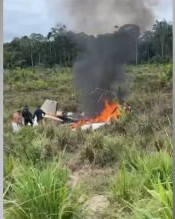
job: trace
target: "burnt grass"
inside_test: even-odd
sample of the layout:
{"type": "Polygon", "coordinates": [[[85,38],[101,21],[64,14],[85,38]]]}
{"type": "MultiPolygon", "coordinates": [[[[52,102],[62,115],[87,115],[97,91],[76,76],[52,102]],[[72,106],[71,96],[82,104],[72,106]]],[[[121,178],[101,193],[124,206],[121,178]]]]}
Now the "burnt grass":
{"type": "MultiPolygon", "coordinates": [[[[172,66],[169,64],[156,66],[148,65],[128,66],[126,71],[130,79],[127,94],[125,101],[129,103],[132,107],[132,112],[128,115],[123,114],[119,121],[115,121],[97,130],[82,131],[79,129],[73,133],[66,124],[59,125],[49,121],[43,126],[32,128],[23,128],[21,132],[13,134],[10,125],[10,117],[12,113],[27,104],[32,112],[38,104],[41,105],[45,99],[51,99],[57,101],[59,106],[59,110],[63,110],[77,112],[79,109],[79,98],[74,86],[71,69],[67,68],[56,69],[27,69],[5,70],[4,75],[4,153],[5,185],[13,184],[14,170],[18,162],[22,165],[33,166],[41,170],[51,163],[55,160],[61,160],[64,165],[71,175],[78,175],[78,183],[81,189],[81,195],[87,198],[97,194],[102,194],[108,197],[110,201],[110,205],[105,215],[101,214],[100,218],[128,218],[133,215],[129,208],[123,208],[126,204],[119,199],[115,199],[109,194],[111,180],[131,159],[136,153],[142,156],[164,151],[171,156],[172,150],[171,140],[172,132],[172,78],[169,77],[172,66]],[[115,211],[118,207],[118,212],[115,211]]],[[[12,200],[14,196],[10,192],[6,195],[8,199],[12,200]]],[[[139,198],[141,194],[137,190],[139,198]]]]}

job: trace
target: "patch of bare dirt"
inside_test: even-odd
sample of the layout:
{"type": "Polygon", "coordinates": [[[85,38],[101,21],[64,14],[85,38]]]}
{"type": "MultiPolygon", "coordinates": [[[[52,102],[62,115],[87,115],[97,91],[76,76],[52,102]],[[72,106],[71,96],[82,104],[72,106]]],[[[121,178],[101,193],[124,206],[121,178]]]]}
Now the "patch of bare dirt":
{"type": "Polygon", "coordinates": [[[86,201],[85,206],[87,210],[87,215],[86,219],[95,219],[100,218],[100,216],[103,212],[103,211],[109,207],[110,203],[106,196],[102,195],[96,195],[94,196],[88,200],[86,201]]]}

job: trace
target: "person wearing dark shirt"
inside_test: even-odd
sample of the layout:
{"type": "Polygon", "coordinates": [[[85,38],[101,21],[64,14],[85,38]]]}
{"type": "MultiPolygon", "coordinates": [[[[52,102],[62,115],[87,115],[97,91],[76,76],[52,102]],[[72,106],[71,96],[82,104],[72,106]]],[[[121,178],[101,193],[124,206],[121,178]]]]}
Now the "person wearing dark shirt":
{"type": "Polygon", "coordinates": [[[32,124],[30,125],[33,126],[32,115],[32,114],[29,110],[27,105],[25,106],[24,107],[22,111],[22,115],[24,119],[24,125],[28,125],[28,123],[32,124]]]}
{"type": "Polygon", "coordinates": [[[40,106],[37,106],[37,108],[34,113],[33,118],[34,119],[36,115],[37,121],[39,123],[42,121],[43,117],[45,114],[45,113],[41,108],[40,110],[40,106]]]}

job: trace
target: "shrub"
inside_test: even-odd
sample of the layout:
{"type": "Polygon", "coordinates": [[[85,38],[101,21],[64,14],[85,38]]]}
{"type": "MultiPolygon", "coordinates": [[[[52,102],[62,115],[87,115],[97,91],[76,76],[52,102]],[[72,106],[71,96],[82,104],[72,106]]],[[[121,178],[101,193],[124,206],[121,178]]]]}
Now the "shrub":
{"type": "Polygon", "coordinates": [[[66,125],[55,126],[54,122],[49,121],[45,126],[39,126],[36,131],[39,135],[35,142],[33,141],[31,149],[32,151],[32,147],[38,142],[41,146],[41,151],[40,149],[42,159],[49,159],[56,155],[60,154],[61,151],[73,152],[84,143],[85,139],[85,133],[80,129],[78,129],[74,132],[66,125]],[[41,137],[39,133],[43,133],[41,137]]]}
{"type": "Polygon", "coordinates": [[[62,149],[61,150],[65,149],[69,152],[75,152],[75,150],[82,147],[85,142],[86,138],[86,136],[84,132],[80,129],[75,130],[77,131],[73,131],[66,125],[64,126],[62,126],[58,127],[56,136],[57,142],[58,147],[62,149]]]}
{"type": "Polygon", "coordinates": [[[109,137],[105,137],[102,133],[98,132],[95,132],[88,136],[81,151],[81,159],[82,161],[86,161],[86,160],[91,164],[100,166],[109,165],[110,165],[119,160],[122,155],[122,150],[124,149],[124,145],[122,145],[122,139],[118,137],[114,138],[109,137]],[[120,154],[119,152],[120,149],[120,154]]]}
{"type": "MultiPolygon", "coordinates": [[[[35,139],[36,135],[35,129],[29,126],[30,127],[23,127],[20,132],[16,133],[6,134],[5,136],[6,140],[7,138],[5,148],[7,154],[10,154],[24,161],[28,160],[28,162],[31,158],[31,156],[33,156],[30,149],[32,144],[32,140],[35,139]],[[23,156],[20,155],[22,154],[23,156]]],[[[34,154],[34,151],[33,152],[34,154]]]]}
{"type": "Polygon", "coordinates": [[[162,73],[161,75],[160,73],[160,80],[159,78],[161,87],[164,87],[168,85],[168,82],[172,82],[173,70],[173,69],[172,65],[167,65],[162,73]]]}
{"type": "Polygon", "coordinates": [[[47,158],[48,160],[51,157],[53,157],[53,154],[48,151],[49,150],[45,151],[45,150],[49,144],[49,140],[42,135],[39,136],[33,139],[26,149],[26,152],[28,160],[33,164],[41,163],[40,162],[40,161],[47,158]]]}
{"type": "Polygon", "coordinates": [[[62,127],[58,127],[56,130],[55,140],[57,141],[57,146],[62,150],[66,149],[67,150],[71,151],[75,149],[77,145],[76,139],[75,138],[75,134],[66,126],[60,126],[62,127]]]}
{"type": "Polygon", "coordinates": [[[47,124],[46,128],[43,133],[46,137],[50,139],[52,143],[56,150],[65,150],[71,152],[75,151],[78,147],[79,146],[83,143],[85,138],[83,133],[79,130],[78,132],[78,130],[74,132],[66,125],[55,126],[53,123],[48,123],[50,124],[47,124]]]}
{"type": "Polygon", "coordinates": [[[55,122],[50,121],[46,121],[48,122],[43,126],[39,126],[38,128],[38,132],[43,132],[43,134],[47,137],[45,138],[53,139],[55,135],[56,131],[56,127],[54,123],[55,122]]]}
{"type": "Polygon", "coordinates": [[[123,200],[127,201],[130,203],[132,203],[142,197],[141,191],[143,186],[143,179],[141,175],[134,171],[129,172],[125,169],[122,169],[118,171],[117,175],[112,178],[110,185],[109,191],[110,195],[112,198],[113,199],[120,202],[123,202],[123,200]]]}
{"type": "Polygon", "coordinates": [[[40,90],[49,88],[48,87],[48,83],[45,81],[41,79],[34,81],[34,86],[32,87],[36,90],[40,90]]]}

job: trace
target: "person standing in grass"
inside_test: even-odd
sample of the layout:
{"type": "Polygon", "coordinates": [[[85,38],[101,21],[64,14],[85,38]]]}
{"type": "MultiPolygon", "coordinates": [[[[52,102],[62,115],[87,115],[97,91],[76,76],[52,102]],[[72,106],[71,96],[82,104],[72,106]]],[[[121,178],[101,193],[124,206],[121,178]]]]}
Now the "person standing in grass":
{"type": "Polygon", "coordinates": [[[18,132],[21,128],[20,124],[21,126],[22,124],[22,114],[21,110],[16,111],[18,112],[13,113],[11,121],[11,125],[12,125],[13,132],[18,132]]]}
{"type": "Polygon", "coordinates": [[[43,120],[43,118],[46,113],[41,109],[40,110],[40,106],[37,106],[37,108],[34,113],[33,118],[34,119],[36,115],[37,121],[37,123],[40,124],[43,120]]]}
{"type": "Polygon", "coordinates": [[[33,126],[32,115],[32,114],[29,110],[27,105],[25,106],[24,107],[22,111],[22,115],[24,119],[24,124],[25,126],[29,124],[28,123],[32,124],[30,125],[33,126]]]}

